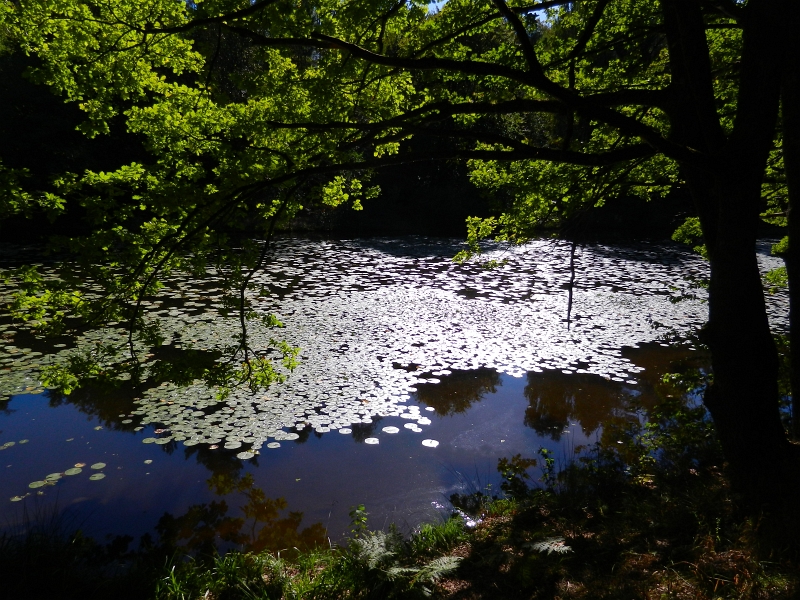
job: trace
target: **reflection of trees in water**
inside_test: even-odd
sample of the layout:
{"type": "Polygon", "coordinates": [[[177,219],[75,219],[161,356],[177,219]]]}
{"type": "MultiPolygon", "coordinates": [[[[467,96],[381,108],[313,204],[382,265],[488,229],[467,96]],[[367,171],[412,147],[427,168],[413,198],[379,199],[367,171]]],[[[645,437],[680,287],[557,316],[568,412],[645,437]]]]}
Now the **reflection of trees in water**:
{"type": "Polygon", "coordinates": [[[350,427],[352,431],[351,435],[354,440],[359,443],[363,443],[368,437],[374,437],[374,434],[382,418],[376,416],[372,418],[372,423],[360,423],[352,424],[350,427]]]}
{"type": "Polygon", "coordinates": [[[167,513],[162,516],[156,527],[162,547],[172,550],[180,550],[196,554],[212,554],[216,552],[218,543],[235,544],[246,551],[279,550],[290,548],[311,548],[325,543],[327,533],[321,523],[316,523],[300,530],[303,517],[303,512],[290,511],[283,517],[287,504],[285,498],[268,498],[263,490],[255,486],[251,475],[240,477],[223,473],[215,473],[208,481],[209,487],[218,495],[222,496],[234,493],[245,496],[246,502],[241,508],[242,516],[230,516],[228,504],[225,499],[192,506],[183,515],[175,517],[167,513]]]}
{"type": "Polygon", "coordinates": [[[487,393],[495,393],[501,384],[501,376],[494,369],[484,369],[461,371],[457,371],[442,377],[439,384],[421,384],[417,386],[416,398],[419,402],[434,408],[436,413],[442,416],[465,412],[474,403],[480,402],[487,393]]]}
{"type": "Polygon", "coordinates": [[[64,405],[72,405],[80,411],[90,417],[95,417],[103,426],[117,430],[124,430],[133,431],[135,424],[124,424],[120,422],[127,417],[119,415],[126,415],[137,406],[132,401],[139,394],[128,385],[124,387],[121,382],[106,383],[100,381],[77,389],[67,396],[55,391],[47,391],[49,405],[54,408],[64,405]]]}
{"type": "Polygon", "coordinates": [[[542,373],[528,373],[528,382],[523,392],[530,403],[525,413],[524,423],[541,435],[546,435],[555,440],[560,439],[561,433],[572,422],[579,422],[584,433],[588,435],[595,431],[616,413],[629,407],[629,402],[637,395],[621,383],[607,380],[600,376],[591,374],[566,374],[551,371],[542,373]]]}
{"type": "MultiPolygon", "coordinates": [[[[244,462],[235,456],[240,450],[228,450],[221,448],[212,449],[205,445],[199,445],[188,447],[183,447],[185,460],[188,460],[194,455],[197,463],[202,465],[212,473],[212,479],[216,477],[227,477],[232,479],[236,479],[243,468],[244,462]]],[[[257,467],[258,457],[256,456],[248,460],[257,467]]]]}
{"type": "Polygon", "coordinates": [[[102,373],[85,381],[68,396],[55,391],[47,391],[50,406],[72,405],[85,414],[95,417],[106,427],[122,431],[133,431],[137,425],[133,423],[122,423],[128,413],[137,408],[134,399],[141,396],[146,390],[156,388],[165,382],[172,382],[179,387],[188,385],[198,379],[213,379],[220,352],[185,349],[169,346],[163,346],[153,350],[152,356],[159,359],[148,366],[150,370],[148,380],[137,383],[133,380],[123,381],[113,378],[113,373],[102,373]]]}
{"type": "Polygon", "coordinates": [[[296,426],[293,430],[299,436],[294,442],[298,444],[302,444],[306,442],[309,438],[312,428],[308,426],[306,426],[299,430],[296,426]]]}

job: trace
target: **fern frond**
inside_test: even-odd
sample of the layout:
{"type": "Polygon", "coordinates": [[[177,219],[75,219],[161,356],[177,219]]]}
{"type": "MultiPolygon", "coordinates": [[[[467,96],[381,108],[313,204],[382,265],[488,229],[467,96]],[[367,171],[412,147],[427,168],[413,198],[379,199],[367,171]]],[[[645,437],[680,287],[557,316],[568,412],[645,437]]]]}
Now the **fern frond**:
{"type": "Polygon", "coordinates": [[[535,551],[549,554],[554,553],[565,554],[573,551],[571,547],[565,544],[565,541],[563,537],[550,537],[536,543],[528,543],[524,546],[535,551]]]}
{"type": "Polygon", "coordinates": [[[358,558],[364,561],[371,570],[378,567],[394,557],[396,553],[388,547],[391,540],[385,533],[379,531],[367,535],[353,542],[353,545],[357,548],[358,558]]]}
{"type": "Polygon", "coordinates": [[[454,556],[445,556],[433,560],[421,567],[415,579],[433,581],[457,569],[463,558],[454,556]]]}
{"type": "Polygon", "coordinates": [[[394,566],[385,570],[386,577],[389,581],[393,581],[403,577],[416,574],[420,569],[412,567],[406,567],[394,566]]]}

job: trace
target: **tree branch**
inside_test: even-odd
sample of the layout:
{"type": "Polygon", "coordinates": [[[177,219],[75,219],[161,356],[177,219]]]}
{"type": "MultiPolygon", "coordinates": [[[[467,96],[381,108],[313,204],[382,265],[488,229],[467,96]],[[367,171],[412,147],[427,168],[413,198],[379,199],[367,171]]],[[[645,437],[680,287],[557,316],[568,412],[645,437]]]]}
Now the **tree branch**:
{"type": "Polygon", "coordinates": [[[188,22],[183,25],[171,27],[156,27],[150,24],[146,24],[143,30],[148,33],[177,33],[186,32],[198,27],[201,27],[209,24],[224,23],[241,19],[253,15],[278,2],[278,0],[262,0],[252,4],[247,8],[213,17],[209,17],[194,19],[188,22]]]}
{"type": "Polygon", "coordinates": [[[503,17],[507,20],[514,30],[517,40],[521,48],[530,72],[538,79],[545,77],[534,47],[524,25],[517,14],[509,8],[504,0],[492,0],[495,5],[503,17]]]}

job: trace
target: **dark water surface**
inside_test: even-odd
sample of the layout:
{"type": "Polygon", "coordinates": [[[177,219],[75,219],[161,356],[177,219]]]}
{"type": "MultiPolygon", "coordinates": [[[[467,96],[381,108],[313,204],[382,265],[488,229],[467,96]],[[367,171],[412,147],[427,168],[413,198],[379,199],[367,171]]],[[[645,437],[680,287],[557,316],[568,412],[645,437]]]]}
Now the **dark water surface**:
{"type": "MultiPolygon", "coordinates": [[[[578,254],[572,321],[566,325],[568,246],[553,242],[536,242],[496,256],[509,262],[496,272],[450,262],[458,246],[451,241],[416,239],[321,242],[285,239],[260,279],[259,310],[277,313],[287,326],[281,331],[253,329],[254,343],[267,349],[269,337],[280,337],[303,349],[301,366],[282,384],[255,396],[242,392],[220,402],[197,381],[184,388],[162,383],[134,393],[100,394],[86,389],[64,399],[41,389],[35,377],[40,365],[96,341],[122,338],[122,328],[90,333],[59,348],[38,346],[6,319],[1,321],[0,386],[10,399],[0,402],[0,509],[6,529],[61,509],[91,536],[161,534],[198,547],[212,539],[246,547],[280,548],[330,538],[336,542],[346,532],[352,505],[365,503],[374,528],[394,522],[406,529],[441,517],[452,493],[498,486],[497,459],[518,453],[533,458],[540,447],[550,449],[561,465],[598,439],[606,422],[641,419],[640,409],[656,402],[655,380],[676,360],[704,362],[703,352],[694,348],[688,334],[705,319],[704,291],[695,284],[706,275],[703,261],[673,246],[585,247],[578,254]]],[[[236,332],[234,319],[221,317],[217,289],[175,278],[150,309],[166,321],[174,357],[218,351],[236,332]]],[[[785,296],[770,296],[770,318],[777,329],[785,324],[785,296]]],[[[765,271],[781,264],[767,255],[760,257],[765,271]]]]}

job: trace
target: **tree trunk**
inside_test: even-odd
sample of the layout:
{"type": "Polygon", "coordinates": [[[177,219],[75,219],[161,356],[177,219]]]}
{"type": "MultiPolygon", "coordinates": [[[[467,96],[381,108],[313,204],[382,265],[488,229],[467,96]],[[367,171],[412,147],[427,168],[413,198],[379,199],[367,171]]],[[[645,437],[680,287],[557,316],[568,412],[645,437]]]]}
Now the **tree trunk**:
{"type": "Polygon", "coordinates": [[[788,278],[790,299],[790,362],[792,401],[792,431],[794,439],[800,439],[800,40],[794,37],[789,44],[781,91],[783,146],[783,154],[788,190],[789,207],[788,224],[789,248],[785,258],[788,278]]]}
{"type": "Polygon", "coordinates": [[[704,401],[713,418],[735,489],[743,493],[750,502],[759,506],[782,504],[794,496],[795,479],[786,470],[792,453],[779,416],[778,365],[777,351],[769,328],[761,278],[758,269],[755,249],[757,221],[752,217],[752,207],[759,205],[754,201],[753,183],[743,181],[742,173],[729,172],[716,180],[713,191],[722,200],[713,244],[709,248],[710,268],[708,342],[712,357],[713,382],[707,391],[704,401]]]}
{"type": "Polygon", "coordinates": [[[725,131],[720,127],[701,5],[693,0],[661,0],[670,56],[672,102],[669,110],[672,138],[697,152],[698,160],[686,160],[681,167],[697,208],[710,261],[708,344],[712,355],[713,381],[703,399],[713,418],[734,486],[754,506],[784,508],[796,497],[796,459],[779,418],[778,357],[767,319],[765,300],[756,257],[756,236],[762,208],[761,185],[777,122],[786,37],[795,34],[787,25],[797,13],[797,2],[753,0],[743,9],[743,33],[736,112],[732,131],[725,131]]]}

